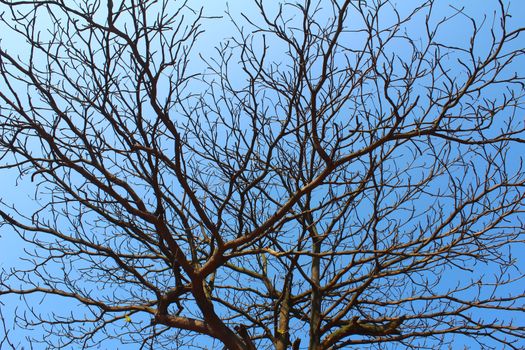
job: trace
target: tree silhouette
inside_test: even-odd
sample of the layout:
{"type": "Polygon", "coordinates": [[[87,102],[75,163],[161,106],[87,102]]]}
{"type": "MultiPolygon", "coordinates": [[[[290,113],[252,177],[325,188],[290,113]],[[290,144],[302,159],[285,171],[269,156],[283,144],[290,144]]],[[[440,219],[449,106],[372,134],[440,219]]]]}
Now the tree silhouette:
{"type": "Polygon", "coordinates": [[[2,0],[0,59],[0,150],[2,171],[15,171],[35,196],[27,208],[3,197],[0,208],[3,241],[16,234],[25,242],[24,262],[1,269],[0,300],[20,300],[16,316],[0,313],[5,336],[1,344],[13,348],[21,342],[10,333],[13,322],[30,331],[32,345],[50,348],[89,348],[121,342],[143,348],[285,349],[394,348],[436,349],[466,338],[484,348],[522,348],[525,335],[522,261],[515,256],[524,239],[525,177],[522,166],[524,145],[524,28],[514,25],[509,1],[482,2],[482,15],[469,15],[469,10],[428,1],[412,2],[331,0],[278,2],[254,0],[243,16],[230,7],[222,18],[208,18],[205,10],[183,1],[2,0]],[[234,31],[212,48],[200,46],[200,38],[213,23],[231,24],[234,31]]]}

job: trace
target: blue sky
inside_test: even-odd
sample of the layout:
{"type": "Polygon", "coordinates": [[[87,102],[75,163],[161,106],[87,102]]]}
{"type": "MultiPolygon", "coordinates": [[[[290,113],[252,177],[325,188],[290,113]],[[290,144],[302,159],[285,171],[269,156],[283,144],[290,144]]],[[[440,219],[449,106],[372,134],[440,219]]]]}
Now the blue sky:
{"type": "MultiPolygon", "coordinates": [[[[19,179],[16,170],[2,170],[2,180],[0,198],[16,207],[20,212],[30,212],[36,208],[33,190],[35,184],[27,177],[19,179]]],[[[234,28],[224,15],[223,18],[206,19],[203,23],[205,31],[196,47],[196,51],[201,53],[205,56],[213,54],[212,48],[224,41],[224,39],[232,35],[234,28]]],[[[25,264],[22,259],[23,251],[27,246],[6,226],[0,226],[0,244],[2,251],[0,258],[0,267],[6,268],[10,266],[20,267],[25,264]]],[[[438,1],[438,12],[433,14],[438,18],[453,11],[451,6],[465,6],[465,12],[474,15],[480,22],[484,15],[492,16],[494,1],[479,1],[475,0],[461,1],[444,1],[438,1]]],[[[211,16],[222,16],[228,2],[233,17],[241,19],[238,15],[242,12],[250,16],[258,16],[255,7],[249,5],[250,1],[229,1],[218,0],[209,1],[204,5],[205,13],[211,16]]],[[[442,32],[443,40],[453,42],[464,43],[470,30],[470,23],[460,16],[453,21],[442,32]]],[[[517,25],[525,23],[525,1],[512,1],[508,0],[513,16],[509,21],[517,25]]],[[[22,45],[18,45],[16,37],[3,30],[0,36],[2,40],[1,45],[13,50],[19,50],[22,57],[27,49],[22,45]]],[[[40,310],[44,312],[49,312],[63,305],[56,301],[51,302],[47,299],[42,302],[40,310]]],[[[15,298],[1,299],[6,305],[4,309],[8,316],[17,302],[15,298]]],[[[511,154],[518,160],[525,152],[525,148],[511,150],[511,154]]],[[[476,345],[469,340],[458,338],[458,343],[475,349],[476,345]]],[[[115,341],[114,348],[125,349],[136,349],[134,345],[124,346],[115,341]]],[[[398,0],[397,4],[401,9],[414,3],[398,0]]],[[[195,70],[202,64],[197,55],[194,55],[195,70]]],[[[191,0],[190,4],[201,5],[203,1],[191,0]]],[[[516,71],[523,70],[523,67],[516,67],[516,71]]],[[[464,277],[458,274],[453,279],[464,277]]],[[[479,50],[483,50],[482,42],[479,50]]],[[[24,339],[20,338],[20,342],[24,343],[24,339]]],[[[517,44],[523,47],[525,43],[517,44]]],[[[525,287],[522,283],[521,290],[525,287]]],[[[34,301],[39,300],[35,296],[34,301]]],[[[47,200],[43,197],[43,201],[47,200]]]]}

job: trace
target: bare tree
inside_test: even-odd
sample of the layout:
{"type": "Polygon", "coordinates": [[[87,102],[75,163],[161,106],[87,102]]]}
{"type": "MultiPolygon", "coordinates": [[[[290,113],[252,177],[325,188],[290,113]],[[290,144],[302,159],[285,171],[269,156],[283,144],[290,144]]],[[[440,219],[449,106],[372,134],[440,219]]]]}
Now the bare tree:
{"type": "MultiPolygon", "coordinates": [[[[524,241],[525,177],[522,166],[525,137],[524,113],[524,28],[513,25],[508,1],[483,2],[483,16],[468,16],[468,9],[437,4],[433,0],[416,2],[330,0],[273,2],[253,1],[258,17],[228,9],[224,18],[210,18],[187,2],[134,0],[1,0],[0,85],[0,149],[2,171],[14,171],[34,189],[34,202],[26,209],[3,198],[0,208],[3,241],[16,233],[25,243],[25,263],[1,270],[0,295],[4,301],[21,300],[16,317],[0,314],[9,336],[13,319],[22,328],[30,329],[36,348],[90,348],[117,341],[145,348],[309,349],[370,348],[442,348],[452,342],[477,342],[480,348],[525,347],[523,260],[515,256],[524,241]],[[234,24],[230,39],[218,43],[213,51],[196,47],[208,24],[217,22],[234,24]]],[[[18,340],[4,336],[2,343],[15,347],[18,340]]]]}

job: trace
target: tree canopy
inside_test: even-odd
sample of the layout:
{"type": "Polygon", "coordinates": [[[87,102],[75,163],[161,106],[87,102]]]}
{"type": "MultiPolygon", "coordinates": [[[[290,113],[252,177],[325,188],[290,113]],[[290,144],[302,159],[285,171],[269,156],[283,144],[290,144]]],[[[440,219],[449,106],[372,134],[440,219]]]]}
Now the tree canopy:
{"type": "Polygon", "coordinates": [[[21,261],[1,263],[0,300],[5,307],[17,303],[17,310],[0,312],[4,335],[0,347],[19,348],[29,342],[36,348],[85,348],[131,344],[133,349],[289,349],[442,348],[451,344],[476,344],[482,348],[525,347],[523,260],[517,254],[524,240],[525,176],[522,163],[525,146],[525,54],[523,17],[509,1],[487,1],[474,6],[453,1],[303,0],[232,2],[219,17],[191,1],[105,0],[0,0],[0,174],[16,174],[20,192],[34,195],[26,205],[0,194],[0,219],[2,250],[20,243],[24,249],[21,261]],[[211,41],[220,28],[228,33],[211,41]]]}

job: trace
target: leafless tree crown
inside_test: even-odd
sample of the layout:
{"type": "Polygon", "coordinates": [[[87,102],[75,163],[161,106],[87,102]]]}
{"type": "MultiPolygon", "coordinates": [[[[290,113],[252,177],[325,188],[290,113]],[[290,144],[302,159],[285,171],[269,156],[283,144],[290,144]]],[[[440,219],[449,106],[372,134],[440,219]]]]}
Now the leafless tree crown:
{"type": "Polygon", "coordinates": [[[477,344],[480,348],[525,347],[523,260],[515,256],[524,239],[525,177],[522,165],[525,139],[524,110],[524,31],[509,1],[486,1],[469,10],[458,2],[354,0],[251,1],[244,12],[232,6],[220,17],[211,17],[206,11],[184,1],[110,0],[0,0],[0,171],[18,175],[22,192],[31,188],[35,200],[23,207],[2,195],[0,211],[2,250],[21,238],[25,250],[22,263],[4,264],[0,273],[0,301],[19,304],[15,314],[0,311],[0,347],[15,348],[27,343],[14,335],[28,333],[35,348],[85,348],[121,343],[149,349],[287,349],[444,348],[450,344],[477,344]],[[219,26],[230,26],[226,39],[212,44],[200,40],[219,26]]]}

